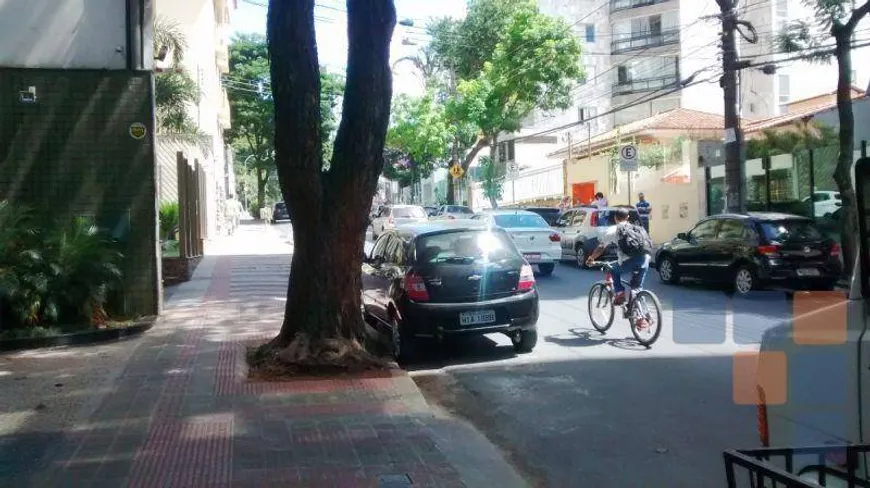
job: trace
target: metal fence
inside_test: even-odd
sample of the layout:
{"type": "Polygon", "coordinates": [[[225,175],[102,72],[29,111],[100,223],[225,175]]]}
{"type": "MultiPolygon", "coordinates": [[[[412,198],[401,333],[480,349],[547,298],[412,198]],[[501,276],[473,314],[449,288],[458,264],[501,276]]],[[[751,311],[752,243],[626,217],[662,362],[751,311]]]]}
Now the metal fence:
{"type": "Polygon", "coordinates": [[[805,488],[824,486],[870,487],[870,483],[865,479],[860,477],[859,466],[860,457],[870,452],[870,445],[849,445],[829,446],[782,448],[767,448],[725,451],[724,458],[727,484],[728,488],[748,487],[753,488],[805,488]]]}
{"type": "Polygon", "coordinates": [[[616,39],[611,42],[611,54],[618,54],[636,49],[649,48],[680,43],[680,28],[675,28],[654,32],[648,31],[637,33],[633,33],[628,37],[620,39],[616,39]]]}

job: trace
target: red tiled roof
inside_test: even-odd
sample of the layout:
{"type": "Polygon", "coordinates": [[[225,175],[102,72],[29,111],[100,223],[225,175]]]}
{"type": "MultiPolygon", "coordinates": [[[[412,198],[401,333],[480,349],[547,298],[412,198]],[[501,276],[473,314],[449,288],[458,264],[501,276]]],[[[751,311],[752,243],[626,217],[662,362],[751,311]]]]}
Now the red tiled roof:
{"type": "MultiPolygon", "coordinates": [[[[829,102],[816,104],[809,104],[799,109],[783,115],[746,123],[743,128],[744,133],[748,134],[792,123],[806,117],[810,117],[822,112],[837,108],[837,101],[829,102]]],[[[855,100],[866,96],[865,92],[858,90],[853,90],[852,95],[853,104],[855,100]]],[[[814,98],[820,98],[825,95],[822,95],[814,98]]]]}
{"type": "MultiPolygon", "coordinates": [[[[589,141],[577,141],[573,146],[581,151],[587,151],[589,146],[599,146],[614,141],[619,137],[626,137],[645,132],[660,130],[724,130],[724,119],[723,115],[683,108],[678,108],[643,119],[625,124],[617,128],[594,137],[589,141]]],[[[567,152],[567,146],[547,155],[556,156],[567,152]]]]}

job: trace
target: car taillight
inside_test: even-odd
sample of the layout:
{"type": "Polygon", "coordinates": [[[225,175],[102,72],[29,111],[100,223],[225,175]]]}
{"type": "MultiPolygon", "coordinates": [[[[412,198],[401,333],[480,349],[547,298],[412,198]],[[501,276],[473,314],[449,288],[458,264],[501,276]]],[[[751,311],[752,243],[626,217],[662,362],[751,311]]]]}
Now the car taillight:
{"type": "Polygon", "coordinates": [[[758,396],[757,403],[757,427],[760,441],[763,447],[769,447],[769,428],[767,411],[767,407],[764,390],[761,386],[757,386],[757,392],[758,396]]]}
{"type": "Polygon", "coordinates": [[[554,233],[549,236],[549,240],[552,242],[560,242],[561,240],[561,238],[559,234],[558,233],[554,233]]]}
{"type": "Polygon", "coordinates": [[[521,269],[519,282],[518,287],[518,291],[528,291],[533,289],[535,285],[535,281],[533,269],[529,264],[524,264],[521,269]]]}
{"type": "Polygon", "coordinates": [[[592,212],[590,218],[590,225],[594,227],[595,226],[597,226],[598,220],[598,213],[596,212],[592,212]]]}
{"type": "Polygon", "coordinates": [[[420,302],[429,301],[429,294],[424,281],[422,277],[412,272],[406,275],[404,283],[404,288],[409,299],[413,301],[420,302]]]}
{"type": "Polygon", "coordinates": [[[778,254],[782,246],[776,245],[763,245],[757,247],[758,252],[763,255],[770,256],[778,254]]]}
{"type": "Polygon", "coordinates": [[[841,248],[839,244],[834,243],[831,248],[830,252],[830,256],[833,257],[839,257],[841,253],[841,248]]]}

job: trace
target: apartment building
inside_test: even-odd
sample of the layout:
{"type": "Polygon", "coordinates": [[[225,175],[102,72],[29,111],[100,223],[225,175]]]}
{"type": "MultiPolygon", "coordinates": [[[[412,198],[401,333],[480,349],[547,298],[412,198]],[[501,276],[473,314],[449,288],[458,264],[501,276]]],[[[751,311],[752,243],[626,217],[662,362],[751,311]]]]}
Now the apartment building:
{"type": "MultiPolygon", "coordinates": [[[[172,200],[177,198],[174,182],[177,178],[174,154],[183,148],[192,162],[195,158],[203,167],[206,174],[206,237],[214,237],[218,232],[222,215],[223,203],[233,191],[232,157],[224,138],[224,132],[230,128],[231,121],[228,95],[221,82],[222,76],[229,72],[229,49],[231,12],[237,8],[236,0],[155,0],[155,16],[175,24],[186,38],[187,48],[182,61],[182,69],[196,81],[201,95],[198,103],[189,107],[189,115],[196,123],[202,136],[200,145],[170,137],[158,137],[158,156],[161,178],[161,200],[172,200]]],[[[172,65],[171,56],[161,61],[155,61],[155,69],[165,69],[172,65]]]]}

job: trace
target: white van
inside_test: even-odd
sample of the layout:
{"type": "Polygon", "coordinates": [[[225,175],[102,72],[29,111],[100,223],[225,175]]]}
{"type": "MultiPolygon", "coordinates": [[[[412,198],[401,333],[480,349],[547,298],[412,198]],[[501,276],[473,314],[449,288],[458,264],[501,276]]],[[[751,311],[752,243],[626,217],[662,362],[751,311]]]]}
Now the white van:
{"type": "MultiPolygon", "coordinates": [[[[778,480],[780,486],[870,486],[870,450],[866,445],[870,444],[870,336],[867,332],[870,321],[870,216],[870,158],[856,162],[854,176],[860,233],[860,247],[848,291],[795,293],[792,319],[767,331],[763,336],[755,375],[759,439],[764,449],[725,453],[727,472],[732,462],[744,467],[750,460],[757,463],[748,470],[759,477],[752,486],[774,486],[773,480],[778,480]],[[755,462],[754,457],[767,458],[760,462],[755,462]],[[798,479],[811,481],[800,485],[798,479]],[[849,484],[850,472],[854,484],[849,484]]],[[[745,486],[733,482],[733,472],[729,474],[729,486],[745,486]]]]}

